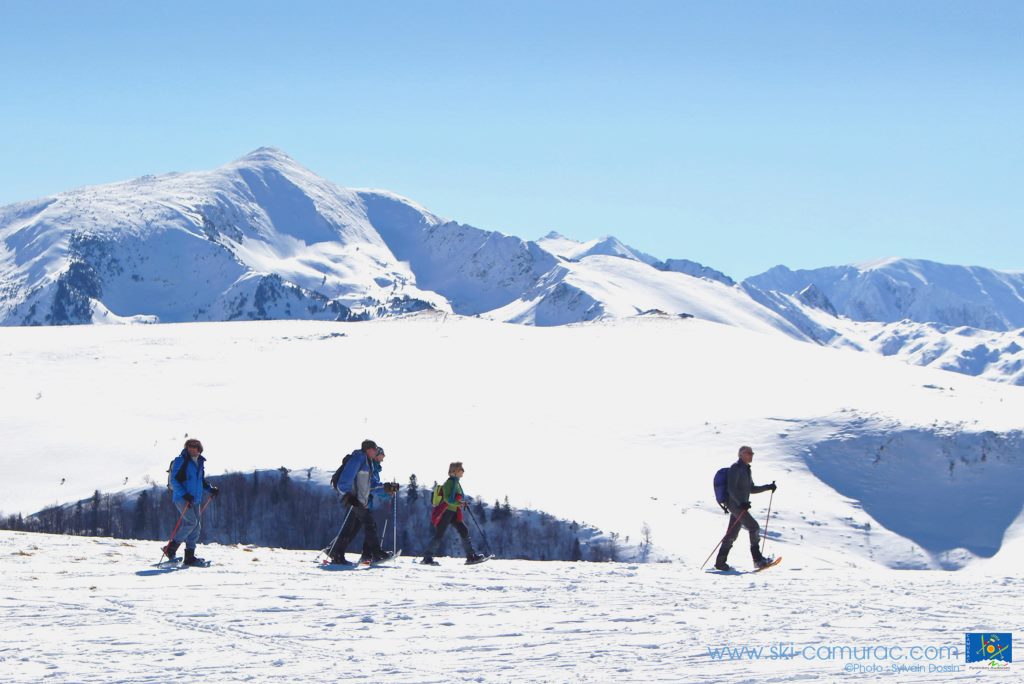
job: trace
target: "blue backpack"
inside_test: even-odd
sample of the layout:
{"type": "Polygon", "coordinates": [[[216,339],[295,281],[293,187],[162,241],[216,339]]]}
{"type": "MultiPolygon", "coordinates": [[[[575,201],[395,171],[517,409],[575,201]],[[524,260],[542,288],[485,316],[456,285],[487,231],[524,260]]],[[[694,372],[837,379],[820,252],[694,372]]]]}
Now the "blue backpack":
{"type": "Polygon", "coordinates": [[[725,467],[718,470],[715,474],[713,482],[715,497],[716,501],[723,510],[727,513],[729,512],[727,505],[728,499],[728,488],[727,490],[729,467],[725,467]]]}

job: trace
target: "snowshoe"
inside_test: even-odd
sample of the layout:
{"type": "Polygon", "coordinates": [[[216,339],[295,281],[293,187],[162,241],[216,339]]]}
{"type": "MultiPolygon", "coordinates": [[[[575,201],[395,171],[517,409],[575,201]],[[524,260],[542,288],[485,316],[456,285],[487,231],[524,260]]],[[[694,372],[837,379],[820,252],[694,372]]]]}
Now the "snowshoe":
{"type": "Polygon", "coordinates": [[[479,553],[475,553],[466,558],[466,565],[473,565],[482,563],[487,561],[493,558],[493,555],[487,556],[479,553]]]}
{"type": "Polygon", "coordinates": [[[770,559],[765,559],[763,558],[756,563],[755,564],[756,568],[755,568],[754,572],[759,572],[779,564],[783,558],[781,556],[776,558],[770,559]]]}
{"type": "Polygon", "coordinates": [[[182,567],[207,567],[210,563],[205,559],[195,556],[194,550],[186,549],[184,559],[182,562],[182,567]]]}
{"type": "Polygon", "coordinates": [[[441,564],[430,557],[425,557],[418,563],[425,565],[435,566],[439,566],[441,564]]]}
{"type": "Polygon", "coordinates": [[[161,550],[165,557],[169,560],[176,560],[176,553],[180,545],[180,542],[174,542],[172,541],[167,544],[161,548],[161,550]]]}

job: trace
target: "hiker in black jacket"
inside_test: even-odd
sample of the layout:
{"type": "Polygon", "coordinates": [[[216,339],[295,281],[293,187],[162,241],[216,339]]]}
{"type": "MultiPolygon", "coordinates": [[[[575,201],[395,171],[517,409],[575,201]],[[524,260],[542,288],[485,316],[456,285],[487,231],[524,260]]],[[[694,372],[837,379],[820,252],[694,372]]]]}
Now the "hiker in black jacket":
{"type": "Polygon", "coordinates": [[[717,570],[733,570],[726,562],[730,550],[738,536],[740,524],[747,529],[750,539],[752,558],[755,566],[760,568],[770,564],[770,560],[764,558],[760,550],[760,528],[757,522],[749,513],[751,494],[767,491],[775,491],[777,487],[774,482],[768,485],[754,486],[752,478],[750,464],[755,454],[750,446],[743,446],[739,448],[738,459],[728,470],[728,500],[727,505],[730,515],[728,531],[722,542],[715,564],[717,570]]]}

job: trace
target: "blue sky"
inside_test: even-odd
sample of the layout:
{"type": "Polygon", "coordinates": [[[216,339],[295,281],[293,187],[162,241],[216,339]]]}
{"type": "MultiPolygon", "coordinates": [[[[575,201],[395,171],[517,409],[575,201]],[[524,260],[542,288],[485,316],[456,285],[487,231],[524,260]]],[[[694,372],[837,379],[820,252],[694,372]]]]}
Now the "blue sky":
{"type": "Polygon", "coordinates": [[[0,204],[145,174],[214,168],[262,145],[277,146],[311,169],[341,185],[392,189],[451,219],[534,239],[552,229],[581,240],[611,234],[658,257],[690,258],[742,278],[776,265],[815,267],[898,255],[1024,271],[1024,4],[1017,2],[523,2],[241,3],[7,2],[0,3],[0,204]]]}

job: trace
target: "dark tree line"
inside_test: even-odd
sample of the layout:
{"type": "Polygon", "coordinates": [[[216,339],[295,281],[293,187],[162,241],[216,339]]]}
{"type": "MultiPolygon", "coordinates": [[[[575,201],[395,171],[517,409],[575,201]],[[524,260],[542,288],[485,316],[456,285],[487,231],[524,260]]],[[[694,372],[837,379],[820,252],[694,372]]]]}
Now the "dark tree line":
{"type": "MultiPolygon", "coordinates": [[[[293,549],[321,549],[338,533],[346,512],[333,488],[311,478],[311,470],[291,471],[284,468],[272,471],[255,471],[249,474],[233,473],[208,478],[221,492],[205,509],[201,543],[244,544],[293,549]]],[[[615,553],[608,553],[607,538],[591,527],[553,517],[543,512],[512,508],[507,498],[490,506],[481,500],[472,500],[464,516],[478,550],[493,552],[497,557],[537,560],[615,560],[615,553]]],[[[48,533],[158,540],[167,540],[179,514],[166,487],[154,486],[140,492],[105,494],[97,491],[89,498],[70,504],[49,507],[27,517],[18,515],[0,519],[0,528],[48,533]]],[[[415,474],[397,495],[397,544],[405,555],[421,555],[434,532],[430,520],[432,490],[418,485],[415,474]]],[[[387,549],[394,543],[395,509],[389,504],[376,507],[375,516],[387,549]]],[[[463,553],[455,531],[447,534],[441,555],[459,556],[463,553]]],[[[360,535],[349,550],[357,553],[361,544],[360,535]]]]}

